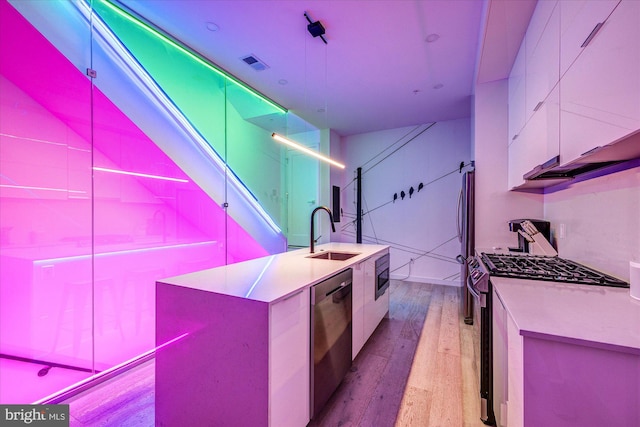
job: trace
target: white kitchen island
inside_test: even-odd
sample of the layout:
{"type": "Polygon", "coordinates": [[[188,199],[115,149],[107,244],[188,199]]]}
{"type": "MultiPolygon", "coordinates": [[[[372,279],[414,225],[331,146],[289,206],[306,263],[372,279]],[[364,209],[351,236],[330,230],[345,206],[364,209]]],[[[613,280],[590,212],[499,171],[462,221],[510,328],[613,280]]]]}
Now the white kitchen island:
{"type": "MultiPolygon", "coordinates": [[[[316,247],[316,253],[323,251],[353,252],[359,254],[345,261],[312,259],[307,248],[170,278],[157,282],[156,289],[156,395],[156,425],[304,426],[309,422],[310,310],[310,287],[348,268],[358,269],[370,264],[372,260],[388,252],[388,246],[341,243],[330,243],[316,247]]],[[[373,305],[388,304],[388,291],[385,298],[363,302],[364,310],[373,305]]],[[[357,282],[358,278],[370,276],[354,274],[354,293],[357,286],[376,286],[357,282]]]]}

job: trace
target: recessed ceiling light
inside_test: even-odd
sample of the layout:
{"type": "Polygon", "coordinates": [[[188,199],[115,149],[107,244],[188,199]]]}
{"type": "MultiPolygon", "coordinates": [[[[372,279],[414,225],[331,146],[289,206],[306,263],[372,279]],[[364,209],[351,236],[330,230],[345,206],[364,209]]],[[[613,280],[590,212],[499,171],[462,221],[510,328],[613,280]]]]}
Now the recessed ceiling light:
{"type": "Polygon", "coordinates": [[[444,87],[444,85],[440,83],[437,84],[432,87],[435,89],[440,89],[444,87]]]}
{"type": "Polygon", "coordinates": [[[280,79],[279,81],[278,79],[278,83],[281,85],[286,85],[288,84],[288,80],[284,79],[280,79]]]}
{"type": "Polygon", "coordinates": [[[206,24],[206,28],[210,31],[215,32],[219,30],[219,26],[213,22],[207,22],[206,24]]]}
{"type": "Polygon", "coordinates": [[[440,37],[438,34],[434,33],[432,33],[427,36],[425,40],[426,42],[431,43],[437,41],[440,37]]]}

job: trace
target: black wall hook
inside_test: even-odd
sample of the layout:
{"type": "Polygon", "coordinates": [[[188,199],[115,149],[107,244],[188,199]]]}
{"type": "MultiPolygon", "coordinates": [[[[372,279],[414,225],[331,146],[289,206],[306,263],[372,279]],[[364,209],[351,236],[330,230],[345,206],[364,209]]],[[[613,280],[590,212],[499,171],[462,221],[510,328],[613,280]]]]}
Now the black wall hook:
{"type": "Polygon", "coordinates": [[[400,196],[401,194],[401,199],[403,200],[405,196],[405,192],[403,191],[401,191],[400,196]]]}
{"type": "Polygon", "coordinates": [[[414,188],[412,187],[410,187],[409,192],[409,198],[411,198],[411,197],[414,192],[414,188]]]}
{"type": "Polygon", "coordinates": [[[417,189],[418,193],[424,186],[422,182],[418,185],[418,191],[417,189]]]}

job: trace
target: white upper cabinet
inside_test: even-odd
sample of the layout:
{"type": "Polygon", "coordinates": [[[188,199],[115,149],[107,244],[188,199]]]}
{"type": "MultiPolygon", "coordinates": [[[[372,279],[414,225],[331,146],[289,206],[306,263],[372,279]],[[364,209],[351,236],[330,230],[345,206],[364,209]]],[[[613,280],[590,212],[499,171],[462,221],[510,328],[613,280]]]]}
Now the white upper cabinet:
{"type": "Polygon", "coordinates": [[[525,99],[526,120],[528,121],[542,105],[549,94],[557,84],[559,79],[559,50],[560,18],[559,7],[556,1],[540,1],[533,14],[525,36],[526,66],[526,75],[525,82],[526,86],[525,99]]]}
{"type": "Polygon", "coordinates": [[[518,187],[524,183],[523,175],[531,168],[527,160],[527,149],[529,146],[528,128],[523,128],[515,140],[511,141],[508,150],[508,188],[511,189],[518,187]]]}
{"type": "Polygon", "coordinates": [[[561,43],[560,56],[560,75],[563,75],[583,50],[589,43],[590,39],[596,36],[599,28],[613,11],[620,0],[564,0],[559,2],[560,10],[561,43]]]}
{"type": "Polygon", "coordinates": [[[537,166],[544,163],[558,155],[559,145],[559,90],[556,86],[533,115],[519,134],[518,138],[511,142],[509,149],[509,167],[508,184],[510,189],[521,186],[525,183],[523,176],[537,166]]]}
{"type": "Polygon", "coordinates": [[[509,78],[509,189],[553,185],[553,180],[528,181],[522,176],[533,170],[539,171],[559,160],[559,170],[567,170],[601,157],[604,161],[629,159],[637,155],[629,143],[613,144],[640,130],[640,0],[551,0],[538,2],[509,78]],[[597,153],[597,156],[583,157],[584,153],[597,153]],[[607,146],[606,152],[596,149],[607,146]]]}
{"type": "Polygon", "coordinates": [[[544,100],[541,105],[528,122],[527,126],[530,130],[529,137],[531,140],[531,146],[528,152],[528,162],[530,167],[526,172],[530,171],[534,167],[544,163],[558,155],[559,151],[560,126],[559,115],[559,89],[557,85],[544,100]]]}
{"type": "MultiPolygon", "coordinates": [[[[609,144],[640,129],[640,0],[622,0],[564,75],[560,83],[561,93],[561,139],[560,162],[565,163],[577,159],[582,154],[595,148],[609,144]]],[[[583,34],[583,39],[589,35],[589,30],[583,34]]],[[[583,3],[596,4],[600,1],[583,3]]],[[[566,44],[563,38],[562,46],[566,44]]]]}
{"type": "Polygon", "coordinates": [[[524,44],[522,44],[511,71],[508,82],[509,88],[509,104],[508,108],[509,114],[509,133],[510,145],[518,136],[526,123],[525,114],[526,109],[525,102],[525,51],[524,44]]]}
{"type": "Polygon", "coordinates": [[[559,102],[558,83],[559,79],[560,9],[557,1],[540,1],[534,12],[509,78],[509,171],[508,180],[509,188],[518,187],[525,183],[523,175],[542,163],[559,154],[559,102]]]}

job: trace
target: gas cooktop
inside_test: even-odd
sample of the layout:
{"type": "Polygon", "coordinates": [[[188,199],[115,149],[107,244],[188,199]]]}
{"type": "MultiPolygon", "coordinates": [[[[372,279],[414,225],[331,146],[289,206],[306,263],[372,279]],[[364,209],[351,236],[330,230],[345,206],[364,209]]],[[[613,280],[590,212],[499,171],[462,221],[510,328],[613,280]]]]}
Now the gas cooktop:
{"type": "Polygon", "coordinates": [[[570,283],[628,288],[629,284],[623,281],[572,261],[555,256],[515,255],[482,253],[481,258],[483,263],[487,268],[490,276],[549,281],[570,283]]]}

